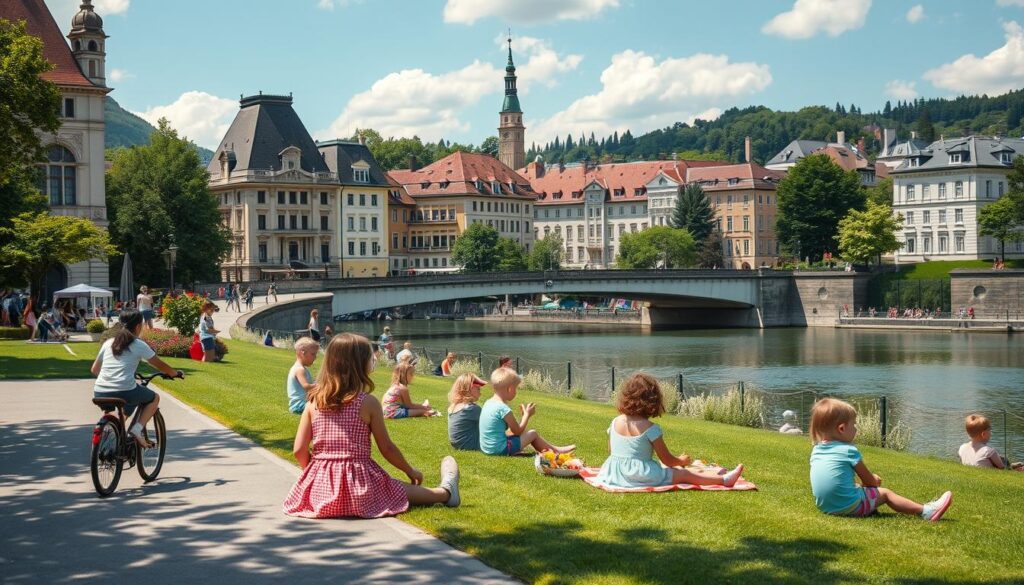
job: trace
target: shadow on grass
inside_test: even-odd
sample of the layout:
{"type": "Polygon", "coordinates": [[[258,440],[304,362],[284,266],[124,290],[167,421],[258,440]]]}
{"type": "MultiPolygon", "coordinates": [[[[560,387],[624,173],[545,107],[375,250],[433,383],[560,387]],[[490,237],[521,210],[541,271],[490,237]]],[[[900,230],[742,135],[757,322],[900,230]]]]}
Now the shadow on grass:
{"type": "Polygon", "coordinates": [[[62,378],[91,378],[89,367],[96,356],[92,355],[85,356],[80,353],[76,356],[69,355],[62,359],[48,357],[44,358],[35,358],[4,356],[0,357],[0,380],[31,379],[62,378]]]}

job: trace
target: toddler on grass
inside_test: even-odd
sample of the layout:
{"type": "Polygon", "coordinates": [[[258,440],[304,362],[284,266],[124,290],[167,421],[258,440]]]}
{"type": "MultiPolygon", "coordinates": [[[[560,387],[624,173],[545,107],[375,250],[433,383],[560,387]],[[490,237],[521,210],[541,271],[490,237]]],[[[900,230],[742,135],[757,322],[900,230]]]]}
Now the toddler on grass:
{"type": "Polygon", "coordinates": [[[618,396],[617,407],[621,415],[614,419],[607,431],[610,437],[610,457],[604,462],[595,480],[604,485],[623,488],[652,487],[679,484],[735,486],[744,469],[742,463],[723,475],[707,472],[694,472],[684,468],[692,462],[687,454],[673,455],[665,443],[660,426],[649,419],[665,413],[664,399],[659,383],[651,375],[636,373],[626,380],[618,396]],[[662,464],[654,460],[656,453],[662,464]]]}
{"type": "Polygon", "coordinates": [[[307,393],[313,388],[314,380],[309,368],[315,361],[320,345],[310,337],[300,337],[294,344],[296,360],[288,373],[286,384],[286,390],[289,412],[296,414],[300,414],[304,411],[307,399],[307,393]]]}
{"type": "Polygon", "coordinates": [[[486,383],[471,373],[465,373],[458,377],[452,386],[448,396],[449,403],[448,414],[448,434],[450,443],[455,449],[475,451],[479,451],[479,424],[481,412],[481,408],[477,403],[480,397],[480,389],[486,383]]]}
{"type": "MultiPolygon", "coordinates": [[[[975,467],[1005,469],[1009,462],[994,448],[988,444],[991,439],[991,424],[987,417],[977,414],[971,414],[966,417],[965,423],[966,431],[971,440],[960,446],[958,453],[962,464],[975,467]]],[[[1012,468],[1018,471],[1024,471],[1024,463],[1013,463],[1012,468]]]]}
{"type": "Polygon", "coordinates": [[[433,416],[438,413],[429,406],[429,401],[422,404],[414,404],[410,395],[409,386],[415,374],[415,366],[405,360],[396,365],[393,372],[391,385],[382,398],[385,419],[398,419],[412,417],[426,417],[433,416]]]}
{"type": "Polygon", "coordinates": [[[853,441],[857,433],[856,421],[857,413],[853,406],[841,400],[826,398],[815,403],[811,413],[810,434],[814,445],[810,460],[810,482],[817,507],[826,514],[842,516],[865,517],[874,513],[879,505],[886,504],[895,511],[910,515],[918,515],[929,521],[938,521],[950,506],[953,494],[948,490],[938,498],[923,505],[881,487],[881,478],[869,471],[853,441]],[[859,478],[860,487],[854,482],[859,478]]]}
{"type": "Polygon", "coordinates": [[[515,455],[528,445],[538,451],[551,450],[557,453],[566,453],[574,450],[576,445],[560,446],[552,445],[541,437],[537,431],[526,428],[535,411],[534,402],[521,405],[521,419],[517,421],[507,403],[515,399],[518,387],[522,380],[518,374],[509,368],[500,368],[492,371],[491,378],[494,394],[483,406],[480,413],[479,432],[480,450],[487,455],[515,455]]]}

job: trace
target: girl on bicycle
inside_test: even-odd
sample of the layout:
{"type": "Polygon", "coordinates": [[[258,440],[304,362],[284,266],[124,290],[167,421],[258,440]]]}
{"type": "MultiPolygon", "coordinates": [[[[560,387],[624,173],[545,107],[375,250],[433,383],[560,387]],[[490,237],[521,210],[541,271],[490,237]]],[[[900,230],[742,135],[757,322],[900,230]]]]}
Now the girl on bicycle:
{"type": "Polygon", "coordinates": [[[143,315],[135,309],[128,309],[122,312],[119,319],[121,326],[113,338],[108,340],[102,345],[91,370],[92,374],[97,377],[94,387],[94,398],[118,398],[126,401],[125,414],[130,415],[137,406],[145,405],[138,419],[128,432],[141,446],[148,447],[142,431],[143,427],[157,411],[159,396],[152,390],[135,382],[135,374],[140,362],[145,359],[155,368],[167,376],[176,377],[185,377],[182,371],[173,369],[156,355],[153,349],[139,338],[143,327],[143,315]]]}

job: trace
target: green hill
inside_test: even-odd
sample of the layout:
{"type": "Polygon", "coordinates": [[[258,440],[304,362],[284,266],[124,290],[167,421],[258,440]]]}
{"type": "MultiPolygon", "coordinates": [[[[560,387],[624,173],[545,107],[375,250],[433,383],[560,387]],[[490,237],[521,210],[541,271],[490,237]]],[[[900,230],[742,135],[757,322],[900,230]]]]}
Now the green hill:
{"type": "MultiPolygon", "coordinates": [[[[107,149],[149,144],[150,134],[156,130],[152,125],[142,118],[121,107],[116,100],[108,96],[105,103],[106,130],[105,145],[107,149]]],[[[202,158],[207,161],[212,158],[213,152],[198,145],[194,145],[202,158]]]]}

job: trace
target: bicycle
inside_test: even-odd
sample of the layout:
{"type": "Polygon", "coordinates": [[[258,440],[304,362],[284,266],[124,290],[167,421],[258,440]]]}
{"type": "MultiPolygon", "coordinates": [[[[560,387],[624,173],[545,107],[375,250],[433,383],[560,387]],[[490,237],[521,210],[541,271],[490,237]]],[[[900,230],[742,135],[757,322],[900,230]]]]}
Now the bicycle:
{"type": "MultiPolygon", "coordinates": [[[[93,428],[90,468],[91,476],[94,487],[100,497],[109,496],[115,491],[125,464],[130,468],[135,465],[144,482],[151,482],[157,479],[163,464],[166,450],[166,430],[164,421],[159,408],[143,429],[143,438],[152,445],[145,448],[128,434],[126,430],[135,424],[144,407],[139,405],[127,426],[124,408],[126,404],[122,398],[92,398],[93,403],[106,412],[93,428]]],[[[135,377],[141,385],[146,386],[157,376],[170,380],[174,378],[158,372],[147,377],[136,372],[135,377]]]]}

